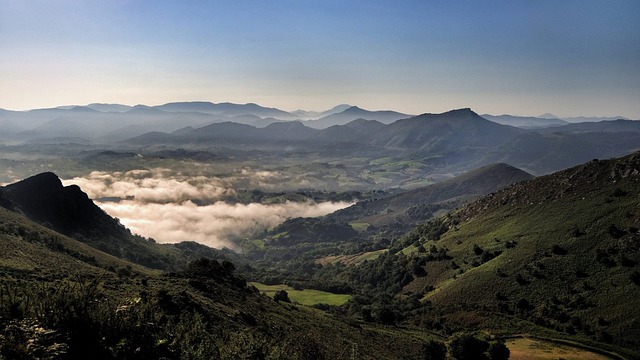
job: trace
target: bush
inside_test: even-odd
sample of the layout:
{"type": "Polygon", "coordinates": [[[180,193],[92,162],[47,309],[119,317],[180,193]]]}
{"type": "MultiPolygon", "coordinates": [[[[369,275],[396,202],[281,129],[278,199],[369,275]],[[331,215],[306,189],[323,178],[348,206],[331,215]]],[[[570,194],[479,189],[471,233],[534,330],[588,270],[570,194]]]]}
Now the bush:
{"type": "Polygon", "coordinates": [[[504,341],[498,341],[491,343],[491,344],[488,351],[490,359],[493,360],[508,360],[510,356],[510,352],[506,345],[505,345],[504,341]]]}
{"type": "Polygon", "coordinates": [[[567,250],[556,244],[557,245],[553,245],[551,250],[553,254],[562,256],[567,254],[567,250]]]}
{"type": "Polygon", "coordinates": [[[288,292],[287,294],[286,290],[278,290],[280,291],[275,292],[273,299],[277,302],[281,302],[291,303],[291,301],[288,296],[288,292]]]}
{"type": "Polygon", "coordinates": [[[632,282],[636,285],[640,286],[640,272],[637,270],[636,270],[630,274],[630,278],[632,282]]]}
{"type": "Polygon", "coordinates": [[[443,360],[446,358],[446,354],[447,350],[445,344],[441,342],[431,340],[422,344],[422,355],[424,359],[443,360]]]}
{"type": "Polygon", "coordinates": [[[449,343],[449,355],[456,360],[478,360],[489,359],[485,353],[489,348],[489,343],[483,340],[477,338],[469,334],[459,334],[452,338],[449,343]]]}

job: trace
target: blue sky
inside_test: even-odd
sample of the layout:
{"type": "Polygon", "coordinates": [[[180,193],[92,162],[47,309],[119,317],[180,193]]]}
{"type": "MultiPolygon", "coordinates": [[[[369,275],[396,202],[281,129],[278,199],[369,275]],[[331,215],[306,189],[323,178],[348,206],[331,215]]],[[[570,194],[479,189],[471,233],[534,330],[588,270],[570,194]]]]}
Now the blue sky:
{"type": "Polygon", "coordinates": [[[100,102],[155,105],[173,101],[252,102],[288,110],[323,110],[343,102],[375,110],[392,109],[415,114],[469,106],[480,113],[534,115],[550,112],[560,116],[595,115],[621,115],[640,120],[640,1],[544,1],[469,1],[453,0],[431,1],[276,1],[144,1],[0,0],[0,108],[20,109],[100,102]]]}

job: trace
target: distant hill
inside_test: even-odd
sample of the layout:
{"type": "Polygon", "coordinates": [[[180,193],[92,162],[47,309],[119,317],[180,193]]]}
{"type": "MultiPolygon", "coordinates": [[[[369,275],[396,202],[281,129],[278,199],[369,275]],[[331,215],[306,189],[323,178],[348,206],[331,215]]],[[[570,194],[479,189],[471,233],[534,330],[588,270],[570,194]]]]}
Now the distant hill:
{"type": "Polygon", "coordinates": [[[93,103],[86,106],[87,107],[97,111],[104,112],[125,112],[131,110],[132,107],[127,105],[117,104],[95,103],[93,103]]]}
{"type": "Polygon", "coordinates": [[[292,114],[297,115],[299,119],[304,120],[318,119],[324,117],[334,114],[342,112],[353,106],[346,104],[342,104],[334,107],[328,110],[323,111],[319,112],[320,111],[315,111],[297,110],[292,112],[292,114]]]}
{"type": "Polygon", "coordinates": [[[356,106],[352,106],[339,113],[334,113],[318,119],[316,120],[310,120],[306,122],[307,126],[317,129],[323,129],[335,125],[343,125],[357,119],[375,120],[386,124],[405,118],[412,116],[394,111],[371,111],[360,108],[356,106]]]}
{"type": "Polygon", "coordinates": [[[614,120],[591,122],[585,122],[570,124],[566,124],[563,126],[545,129],[541,129],[541,132],[619,132],[640,132],[640,121],[617,119],[619,120],[614,120]]]}
{"type": "Polygon", "coordinates": [[[274,108],[268,108],[252,103],[243,104],[225,103],[216,104],[209,102],[177,102],[156,106],[154,107],[163,111],[176,112],[201,112],[216,115],[232,116],[247,115],[254,115],[262,118],[271,117],[283,120],[288,120],[295,119],[296,115],[274,108]]]}
{"type": "Polygon", "coordinates": [[[429,219],[437,213],[451,210],[478,197],[496,191],[513,183],[533,179],[532,175],[506,164],[492,164],[468,172],[448,180],[380,199],[361,202],[327,216],[327,218],[336,219],[348,222],[365,223],[376,226],[393,225],[399,226],[405,230],[429,219]]]}
{"type": "Polygon", "coordinates": [[[616,120],[628,120],[630,119],[620,116],[581,116],[577,117],[567,117],[562,119],[570,123],[591,122],[609,121],[616,120]]]}
{"type": "Polygon", "coordinates": [[[534,129],[568,125],[567,121],[557,118],[528,117],[508,115],[495,115],[483,114],[482,117],[486,119],[500,124],[513,126],[526,129],[534,129]]]}

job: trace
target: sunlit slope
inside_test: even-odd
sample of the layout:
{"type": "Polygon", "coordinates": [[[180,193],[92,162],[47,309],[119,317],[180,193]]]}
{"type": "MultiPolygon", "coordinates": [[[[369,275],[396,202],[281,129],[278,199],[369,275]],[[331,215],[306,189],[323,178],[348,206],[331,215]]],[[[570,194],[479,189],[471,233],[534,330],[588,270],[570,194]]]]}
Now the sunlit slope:
{"type": "Polygon", "coordinates": [[[513,185],[477,201],[443,219],[449,230],[438,240],[425,241],[425,248],[432,244],[446,249],[450,259],[426,264],[427,277],[415,281],[432,282],[436,289],[425,294],[425,298],[444,308],[465,310],[482,314],[476,325],[495,323],[493,314],[509,317],[514,316],[563,332],[639,350],[640,346],[640,247],[639,223],[640,219],[640,153],[621,158],[603,161],[594,160],[586,164],[527,182],[513,185]]]}

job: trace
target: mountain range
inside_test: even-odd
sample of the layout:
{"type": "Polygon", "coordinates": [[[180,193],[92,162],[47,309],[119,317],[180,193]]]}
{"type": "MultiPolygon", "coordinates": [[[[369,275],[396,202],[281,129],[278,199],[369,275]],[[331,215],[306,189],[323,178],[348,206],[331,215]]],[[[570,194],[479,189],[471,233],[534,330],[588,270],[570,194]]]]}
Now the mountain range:
{"type": "Polygon", "coordinates": [[[187,144],[198,148],[217,147],[287,151],[316,151],[335,155],[347,153],[371,157],[395,156],[408,160],[419,160],[431,168],[455,172],[467,171],[479,166],[499,162],[505,162],[537,175],[552,172],[596,158],[605,158],[623,155],[640,148],[640,135],[638,123],[630,120],[621,120],[593,123],[559,125],[543,129],[529,130],[489,121],[469,109],[460,109],[438,114],[425,114],[398,120],[388,124],[375,120],[358,119],[343,125],[335,125],[322,129],[314,129],[307,126],[305,122],[288,122],[274,123],[262,128],[229,122],[212,124],[197,128],[186,128],[174,133],[151,132],[122,142],[123,144],[149,146],[183,146],[187,144]]]}
{"type": "MultiPolygon", "coordinates": [[[[351,105],[343,104],[322,112],[302,111],[287,112],[276,108],[264,107],[254,103],[242,104],[197,101],[193,102],[176,102],[153,106],[140,105],[132,106],[117,104],[94,103],[83,106],[62,106],[54,108],[14,111],[0,109],[0,128],[3,136],[10,136],[15,140],[67,138],[79,137],[88,140],[113,141],[135,136],[152,131],[171,132],[189,126],[197,127],[212,123],[233,122],[261,127],[277,122],[297,120],[314,129],[323,129],[336,125],[344,125],[356,119],[374,120],[387,124],[414,116],[389,110],[379,111],[370,111],[351,105]]],[[[586,117],[561,119],[553,117],[523,117],[508,115],[495,116],[486,114],[484,118],[501,124],[525,128],[541,128],[564,125],[568,123],[624,119],[620,117],[586,117]]]]}

